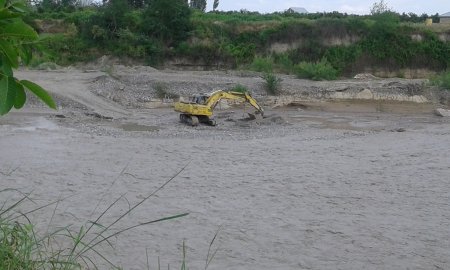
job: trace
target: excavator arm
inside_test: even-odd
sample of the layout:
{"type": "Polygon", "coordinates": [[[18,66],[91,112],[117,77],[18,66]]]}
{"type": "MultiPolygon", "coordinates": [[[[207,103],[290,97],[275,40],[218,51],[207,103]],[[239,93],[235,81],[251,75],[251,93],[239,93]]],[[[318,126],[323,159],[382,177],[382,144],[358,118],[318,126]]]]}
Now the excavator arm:
{"type": "Polygon", "coordinates": [[[264,114],[264,110],[250,94],[246,93],[230,91],[224,91],[220,90],[212,93],[211,94],[207,100],[205,105],[210,108],[214,109],[215,107],[221,99],[235,100],[239,100],[244,101],[249,103],[259,112],[260,112],[262,116],[264,114]]]}

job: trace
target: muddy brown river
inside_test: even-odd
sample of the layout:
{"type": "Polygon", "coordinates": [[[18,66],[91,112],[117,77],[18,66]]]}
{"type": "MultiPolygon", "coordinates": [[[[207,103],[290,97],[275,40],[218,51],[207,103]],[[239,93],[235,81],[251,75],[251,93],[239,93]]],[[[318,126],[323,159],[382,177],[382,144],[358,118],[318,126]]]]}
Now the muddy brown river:
{"type": "MultiPolygon", "coordinates": [[[[190,215],[181,218],[135,228],[110,239],[111,245],[99,245],[98,250],[114,264],[127,269],[158,269],[158,260],[162,268],[180,268],[183,257],[182,247],[185,242],[186,262],[188,269],[204,269],[210,243],[217,232],[211,251],[218,250],[207,269],[450,269],[450,121],[427,113],[337,112],[292,108],[267,111],[268,118],[259,122],[240,120],[245,114],[238,109],[222,114],[217,127],[201,126],[193,128],[177,122],[178,116],[169,109],[129,110],[129,116],[113,120],[103,119],[63,110],[55,113],[41,108],[29,108],[0,118],[0,186],[29,193],[34,202],[27,201],[22,207],[23,211],[60,200],[57,204],[28,215],[40,233],[53,231],[62,226],[69,226],[74,231],[97,218],[116,198],[120,200],[97,222],[106,226],[176,175],[172,181],[110,228],[111,233],[127,227],[168,216],[185,213],[190,215]]],[[[16,191],[0,193],[0,200],[8,204],[21,197],[16,191]]],[[[91,253],[100,269],[111,269],[110,265],[91,253]]]]}

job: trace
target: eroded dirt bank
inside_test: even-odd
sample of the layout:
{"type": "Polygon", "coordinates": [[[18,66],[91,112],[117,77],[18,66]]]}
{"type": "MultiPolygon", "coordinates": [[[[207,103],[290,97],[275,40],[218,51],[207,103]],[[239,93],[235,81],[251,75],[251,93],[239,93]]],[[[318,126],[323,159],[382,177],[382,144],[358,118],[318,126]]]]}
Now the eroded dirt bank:
{"type": "MultiPolygon", "coordinates": [[[[39,82],[58,95],[60,110],[53,112],[32,103],[25,110],[0,118],[0,186],[31,192],[35,202],[42,205],[62,198],[52,219],[53,208],[31,215],[42,231],[69,224],[79,225],[96,217],[117,198],[124,196],[101,221],[106,225],[184,168],[173,181],[116,225],[115,230],[168,215],[189,212],[188,216],[181,219],[135,229],[113,239],[114,250],[104,246],[103,254],[125,269],[146,269],[148,253],[151,268],[156,268],[159,256],[163,266],[179,267],[182,256],[181,245],[184,240],[187,247],[187,261],[189,269],[203,269],[209,244],[216,231],[220,228],[218,239],[219,251],[208,269],[445,269],[450,267],[449,231],[450,219],[450,188],[447,181],[450,171],[450,120],[432,115],[434,103],[388,103],[384,102],[308,103],[303,99],[289,107],[267,106],[267,118],[257,121],[245,121],[247,108],[237,107],[216,111],[219,125],[215,127],[203,126],[192,128],[178,122],[178,115],[169,108],[148,109],[154,94],[151,85],[156,81],[165,81],[175,93],[207,92],[213,88],[241,83],[253,90],[258,98],[266,99],[259,78],[197,73],[186,74],[153,71],[137,73],[130,69],[115,80],[98,71],[23,72],[18,74],[39,82]]],[[[314,89],[315,83],[284,79],[285,89],[314,89]]],[[[0,192],[0,198],[12,200],[20,195],[0,192]]],[[[357,82],[356,94],[368,88],[360,85],[371,82],[357,82]]],[[[371,93],[393,90],[372,87],[371,93]]]]}

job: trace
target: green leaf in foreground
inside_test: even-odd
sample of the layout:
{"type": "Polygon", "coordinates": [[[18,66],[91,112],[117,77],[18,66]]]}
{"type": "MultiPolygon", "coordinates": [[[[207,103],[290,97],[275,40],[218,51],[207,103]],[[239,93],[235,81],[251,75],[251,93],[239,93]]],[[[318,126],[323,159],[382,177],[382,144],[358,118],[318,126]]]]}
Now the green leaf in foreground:
{"type": "Polygon", "coordinates": [[[16,86],[15,80],[13,77],[5,76],[1,76],[0,83],[0,115],[3,115],[9,112],[14,105],[15,104],[16,92],[17,87],[16,86]]]}
{"type": "Polygon", "coordinates": [[[19,64],[18,60],[18,56],[16,51],[14,47],[8,42],[3,40],[0,40],[0,50],[3,51],[4,54],[8,60],[12,68],[17,68],[19,64]]]}
{"type": "MultiPolygon", "coordinates": [[[[5,20],[11,19],[13,18],[17,18],[21,16],[20,14],[11,12],[7,9],[0,9],[0,21],[5,20]]],[[[1,8],[1,4],[0,2],[0,6],[1,8]]]]}
{"type": "Polygon", "coordinates": [[[23,107],[25,103],[26,99],[26,94],[24,90],[24,87],[20,84],[15,82],[16,84],[17,90],[16,88],[16,93],[14,107],[17,109],[19,109],[23,107]]]}
{"type": "Polygon", "coordinates": [[[22,39],[35,40],[39,37],[35,30],[30,26],[24,22],[22,21],[18,21],[18,20],[4,25],[0,25],[0,38],[5,39],[10,39],[8,38],[17,39],[17,38],[22,39]]]}
{"type": "Polygon", "coordinates": [[[25,4],[25,3],[18,1],[19,2],[15,2],[11,4],[11,6],[16,12],[23,13],[27,12],[27,8],[28,9],[26,5],[25,4]]]}
{"type": "Polygon", "coordinates": [[[40,86],[30,81],[26,80],[21,80],[20,83],[21,84],[26,88],[32,92],[48,106],[53,109],[56,109],[56,104],[52,98],[45,89],[44,89],[40,86]]]}

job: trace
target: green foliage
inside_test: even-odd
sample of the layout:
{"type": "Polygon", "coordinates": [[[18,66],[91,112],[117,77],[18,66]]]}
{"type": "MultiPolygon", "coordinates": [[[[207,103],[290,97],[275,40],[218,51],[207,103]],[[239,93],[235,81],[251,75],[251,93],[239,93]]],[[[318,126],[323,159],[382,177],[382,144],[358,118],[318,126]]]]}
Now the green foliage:
{"type": "Polygon", "coordinates": [[[324,56],[334,69],[336,69],[340,74],[344,72],[346,68],[359,58],[363,53],[361,46],[357,45],[353,45],[349,46],[339,46],[328,48],[324,55],[324,56]]]}
{"type": "Polygon", "coordinates": [[[60,65],[69,65],[75,62],[80,62],[91,61],[95,59],[97,55],[93,49],[85,42],[78,36],[61,34],[55,34],[43,36],[39,44],[41,51],[35,54],[32,62],[32,66],[36,66],[43,62],[51,62],[56,63],[60,65]]]}
{"type": "Polygon", "coordinates": [[[269,57],[255,57],[251,65],[250,64],[250,69],[255,71],[260,72],[271,73],[273,70],[273,60],[269,57]]]}
{"type": "Polygon", "coordinates": [[[32,259],[32,251],[36,246],[33,236],[33,227],[29,224],[24,224],[9,222],[0,218],[0,255],[1,269],[37,269],[38,263],[32,259]]]}
{"type": "Polygon", "coordinates": [[[450,91],[450,71],[446,71],[431,79],[432,84],[438,86],[447,90],[450,91]]]}
{"type": "Polygon", "coordinates": [[[236,45],[232,44],[230,44],[225,47],[225,51],[235,59],[235,65],[239,65],[250,61],[254,58],[256,51],[256,45],[254,44],[240,44],[236,45]]]}
{"type": "Polygon", "coordinates": [[[278,95],[280,92],[281,87],[281,83],[282,79],[277,77],[275,74],[271,73],[266,73],[261,77],[264,79],[265,83],[265,89],[268,94],[273,95],[278,95]]]}
{"type": "Polygon", "coordinates": [[[103,10],[103,14],[107,28],[112,32],[118,29],[126,27],[125,14],[127,14],[131,9],[127,0],[109,0],[103,10]]]}
{"type": "Polygon", "coordinates": [[[297,76],[300,78],[303,78],[315,80],[333,80],[337,79],[338,75],[338,71],[324,58],[319,62],[315,63],[303,62],[295,66],[297,76]]]}
{"type": "Polygon", "coordinates": [[[184,0],[152,0],[149,5],[142,14],[143,18],[141,29],[144,33],[163,42],[168,46],[175,46],[188,38],[189,32],[192,28],[190,20],[190,11],[184,0]]]}
{"type": "Polygon", "coordinates": [[[275,66],[278,71],[283,73],[290,74],[294,72],[294,65],[292,60],[290,59],[288,54],[284,53],[280,54],[275,54],[272,56],[274,60],[275,66]]]}
{"type": "Polygon", "coordinates": [[[373,3],[373,4],[370,11],[372,15],[382,14],[388,12],[390,12],[390,8],[388,6],[387,2],[383,1],[385,0],[381,0],[378,2],[373,3]]]}
{"type": "Polygon", "coordinates": [[[43,1],[37,3],[36,6],[39,13],[48,12],[61,11],[70,12],[75,10],[78,4],[76,0],[59,0],[61,1],[53,0],[41,0],[43,1]]]}
{"type": "Polygon", "coordinates": [[[0,3],[0,115],[6,114],[14,107],[18,109],[22,108],[26,100],[26,96],[25,89],[29,90],[46,103],[51,108],[56,109],[56,105],[46,91],[39,86],[31,82],[24,80],[19,80],[14,77],[13,70],[19,67],[20,61],[27,64],[31,61],[32,55],[32,47],[38,39],[38,34],[28,25],[22,19],[26,9],[26,5],[21,1],[11,2],[2,0],[0,3]]]}
{"type": "Polygon", "coordinates": [[[190,3],[190,7],[194,9],[197,9],[204,12],[206,10],[207,2],[206,0],[191,0],[190,3]]]}
{"type": "Polygon", "coordinates": [[[230,89],[228,90],[235,92],[243,93],[247,93],[249,92],[248,88],[240,84],[237,84],[237,85],[230,89]]]}
{"type": "MultiPolygon", "coordinates": [[[[397,69],[406,67],[444,70],[450,66],[450,43],[442,41],[427,28],[399,22],[404,21],[413,21],[429,16],[410,14],[398,14],[383,9],[383,12],[375,12],[373,16],[358,16],[335,13],[297,14],[280,13],[264,14],[246,11],[232,12],[223,12],[217,11],[205,13],[196,9],[189,9],[186,0],[159,0],[145,1],[143,7],[136,8],[140,0],[113,0],[101,6],[79,9],[71,13],[61,12],[34,14],[32,18],[46,18],[63,19],[68,23],[73,23],[78,31],[70,35],[55,35],[49,38],[44,47],[48,48],[49,54],[42,56],[42,61],[68,64],[77,61],[87,61],[105,54],[110,54],[120,57],[130,57],[146,63],[159,64],[165,60],[180,57],[210,68],[240,68],[244,67],[263,72],[297,73],[293,66],[303,62],[316,63],[325,57],[329,64],[341,75],[349,75],[355,72],[359,72],[366,67],[397,69]],[[420,36],[421,41],[413,40],[412,36],[420,36]]],[[[387,5],[381,0],[381,6],[387,5]]]]}
{"type": "Polygon", "coordinates": [[[362,41],[362,45],[365,51],[367,52],[376,59],[385,60],[393,59],[402,67],[407,64],[407,60],[414,56],[414,49],[413,42],[410,37],[400,29],[400,25],[398,23],[398,17],[391,13],[383,13],[375,16],[376,22],[372,27],[365,40],[362,41]]]}
{"type": "Polygon", "coordinates": [[[26,203],[30,201],[29,194],[24,194],[16,190],[10,189],[0,190],[0,194],[13,192],[24,196],[17,201],[10,202],[6,200],[0,203],[0,269],[11,270],[39,270],[44,269],[61,270],[84,269],[98,269],[94,257],[103,259],[105,263],[109,264],[111,270],[118,268],[100,252],[105,248],[111,246],[110,239],[136,228],[183,217],[188,215],[188,213],[168,216],[154,220],[142,221],[130,226],[118,229],[111,228],[162,189],[184,170],[184,168],[168,180],[161,186],[146,196],[108,224],[102,224],[102,218],[124,197],[121,196],[111,204],[93,221],[89,221],[74,232],[70,227],[65,227],[43,235],[36,231],[32,222],[27,214],[35,212],[53,205],[58,205],[59,201],[32,209],[22,213],[23,208],[27,207],[26,203]]]}
{"type": "Polygon", "coordinates": [[[414,43],[415,47],[415,51],[416,55],[422,56],[423,58],[427,58],[427,62],[430,64],[435,63],[438,65],[434,68],[440,70],[450,68],[450,43],[440,40],[436,34],[431,32],[424,32],[424,39],[420,42],[414,43]]]}

